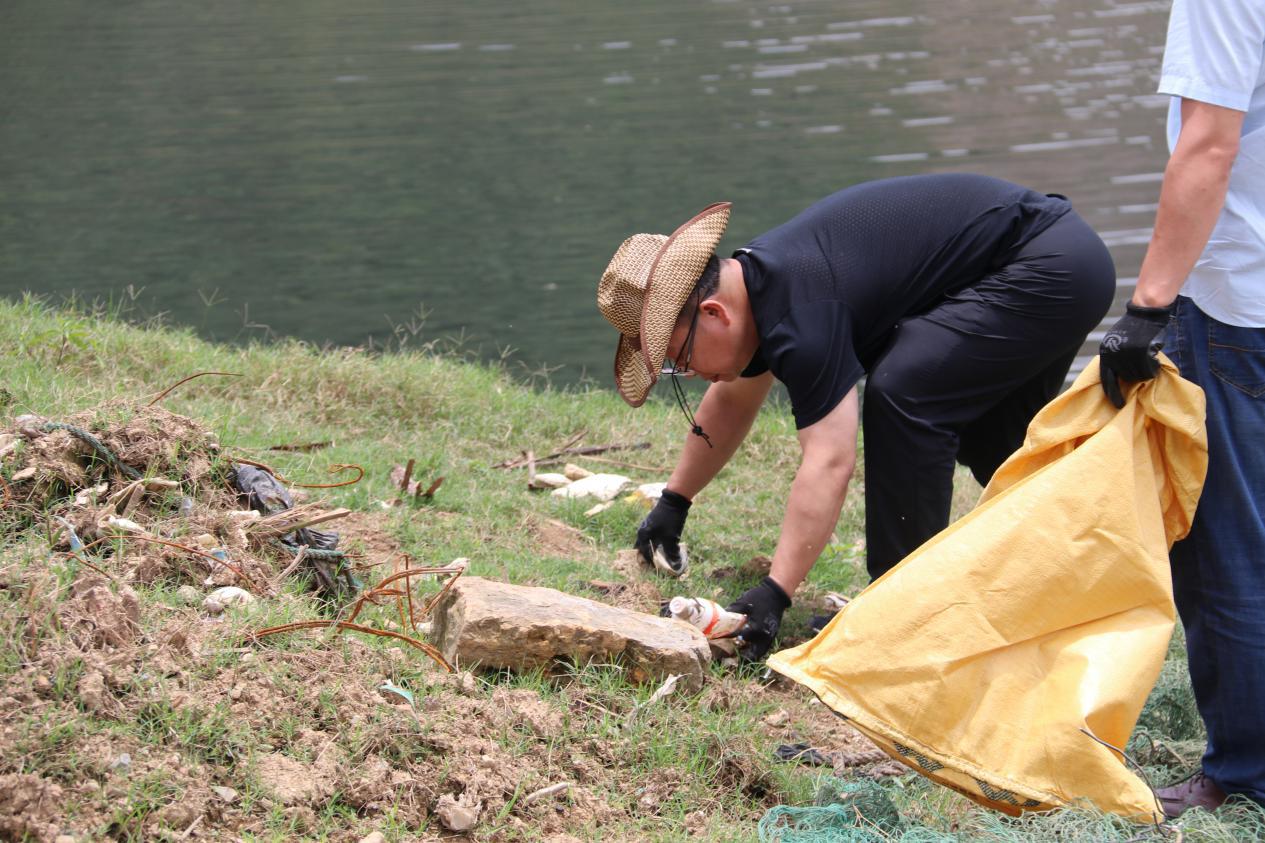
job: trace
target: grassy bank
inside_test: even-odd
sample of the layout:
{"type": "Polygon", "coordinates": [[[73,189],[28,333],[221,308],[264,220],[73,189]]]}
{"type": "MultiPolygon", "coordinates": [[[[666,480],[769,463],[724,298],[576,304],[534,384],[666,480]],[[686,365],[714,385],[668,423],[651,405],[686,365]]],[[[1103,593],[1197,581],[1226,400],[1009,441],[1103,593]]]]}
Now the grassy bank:
{"type": "MultiPolygon", "coordinates": [[[[833,751],[837,776],[877,782],[900,811],[907,828],[889,839],[1169,840],[1177,828],[1137,829],[1094,814],[1061,813],[1009,822],[886,761],[798,687],[715,671],[703,692],[645,705],[654,689],[625,683],[618,665],[582,665],[558,674],[449,676],[421,655],[380,637],[303,633],[243,644],[247,630],[329,615],[300,579],[277,579],[278,593],[212,617],[179,591],[205,577],[171,554],[145,569],[124,545],[102,545],[88,558],[117,594],[126,586],[137,595],[139,634],[114,644],[86,643],[67,611],[83,578],[97,574],[50,545],[49,515],[63,500],[14,501],[0,513],[0,811],[0,838],[149,839],[356,840],[378,831],[389,841],[451,838],[433,812],[444,795],[477,797],[481,815],[471,840],[754,840],[758,821],[773,805],[810,805],[828,769],[775,762],[774,748],[800,742],[833,751]],[[279,770],[309,789],[287,799],[275,788],[279,770]],[[384,681],[412,692],[413,705],[379,690],[384,681]],[[525,796],[563,781],[569,788],[530,802],[525,796]]],[[[294,482],[328,483],[327,466],[353,463],[366,469],[361,483],[307,494],[354,514],[337,523],[365,582],[376,582],[401,553],[424,566],[467,557],[472,575],[553,588],[648,611],[672,593],[733,596],[758,579],[750,558],[771,551],[798,451],[788,412],[763,412],[742,454],[700,498],[686,530],[695,564],[686,582],[667,581],[614,566],[646,510],[628,501],[587,517],[588,502],[561,501],[526,489],[526,472],[492,467],[529,449],[541,455],[583,433],[584,444],[651,443],[643,450],[605,453],[637,468],[574,459],[592,470],[617,470],[643,483],[664,480],[684,430],[676,408],[656,402],[632,412],[611,392],[528,389],[494,367],[420,351],[378,355],[290,343],[242,348],[208,345],[185,331],[135,326],[33,303],[0,302],[0,429],[24,413],[56,420],[131,417],[158,393],[195,371],[232,372],[240,377],[204,377],[182,385],[160,403],[215,435],[221,462],[232,456],[265,462],[294,482]],[[422,483],[445,478],[432,497],[391,508],[390,469],[411,459],[422,483]],[[272,450],[273,446],[331,442],[311,451],[272,450]]],[[[1177,645],[1130,749],[1150,774],[1165,782],[1196,763],[1201,742],[1177,645]]],[[[853,489],[833,541],[786,621],[787,638],[802,638],[816,602],[828,591],[854,593],[865,584],[859,485],[853,489]]],[[[1199,812],[1180,823],[1185,840],[1257,839],[1260,814],[1230,807],[1213,816],[1199,812]]],[[[393,608],[367,609],[366,621],[390,630],[393,608]]],[[[0,468],[12,480],[13,460],[0,468]]]]}

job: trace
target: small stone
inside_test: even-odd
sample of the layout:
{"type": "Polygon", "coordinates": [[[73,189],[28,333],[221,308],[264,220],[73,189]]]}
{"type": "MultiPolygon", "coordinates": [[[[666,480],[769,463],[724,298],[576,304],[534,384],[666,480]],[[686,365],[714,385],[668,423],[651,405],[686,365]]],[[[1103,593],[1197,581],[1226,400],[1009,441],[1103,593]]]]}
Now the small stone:
{"type": "Polygon", "coordinates": [[[41,697],[46,697],[50,696],[53,690],[53,684],[47,676],[41,674],[36,676],[33,682],[33,689],[36,694],[41,697]]]}
{"type": "Polygon", "coordinates": [[[189,585],[182,585],[176,590],[176,595],[181,604],[190,606],[198,604],[202,599],[202,594],[200,590],[193,586],[189,585]]]}
{"type": "Polygon", "coordinates": [[[243,694],[243,689],[239,686],[234,686],[229,693],[229,698],[235,701],[242,699],[243,694]]]}
{"type": "Polygon", "coordinates": [[[75,843],[75,839],[72,835],[62,834],[54,837],[54,843],[75,843]]]}
{"type": "Polygon", "coordinates": [[[100,671],[94,670],[88,670],[81,677],[78,684],[79,699],[87,710],[96,713],[101,713],[107,710],[109,697],[107,693],[104,675],[100,671]]]}
{"type": "Polygon", "coordinates": [[[459,671],[450,675],[450,681],[455,691],[464,696],[470,697],[476,695],[478,691],[478,682],[475,676],[469,671],[459,671]]]}
{"type": "Polygon", "coordinates": [[[206,599],[217,602],[224,607],[236,605],[245,605],[255,602],[254,595],[242,588],[234,586],[225,586],[216,589],[209,594],[206,599]]]}
{"type": "Polygon", "coordinates": [[[222,614],[225,608],[223,604],[213,598],[207,597],[202,604],[202,609],[211,615],[218,615],[222,614]]]}
{"type": "Polygon", "coordinates": [[[360,839],[359,843],[385,843],[385,837],[381,831],[374,831],[360,839]]]}
{"type": "Polygon", "coordinates": [[[233,804],[237,802],[239,798],[239,793],[235,789],[225,786],[212,786],[211,791],[222,801],[227,804],[233,804]]]}
{"type": "Polygon", "coordinates": [[[564,467],[563,475],[570,481],[577,481],[593,475],[593,472],[577,465],[568,463],[564,467]]]}
{"type": "Polygon", "coordinates": [[[261,786],[285,805],[307,805],[322,798],[332,791],[330,783],[314,769],[290,757],[275,753],[259,758],[256,763],[256,773],[261,786]]]}
{"type": "Polygon", "coordinates": [[[126,774],[130,772],[132,761],[131,757],[129,753],[124,752],[115,757],[110,765],[110,770],[122,774],[126,774]]]}
{"type": "Polygon", "coordinates": [[[465,797],[459,798],[451,794],[445,794],[439,798],[434,811],[444,826],[453,832],[465,832],[471,830],[477,824],[482,804],[476,803],[472,805],[465,801],[465,797]]]}
{"type": "Polygon", "coordinates": [[[785,725],[789,720],[789,714],[785,709],[781,709],[768,715],[764,719],[765,724],[771,727],[778,728],[785,725]]]}
{"type": "Polygon", "coordinates": [[[300,832],[308,832],[316,826],[317,818],[314,810],[306,805],[294,805],[284,809],[283,814],[296,830],[300,832]]]}
{"type": "Polygon", "coordinates": [[[529,488],[538,490],[543,489],[558,489],[566,486],[571,482],[565,475],[558,473],[539,473],[534,476],[529,484],[529,488]]]}

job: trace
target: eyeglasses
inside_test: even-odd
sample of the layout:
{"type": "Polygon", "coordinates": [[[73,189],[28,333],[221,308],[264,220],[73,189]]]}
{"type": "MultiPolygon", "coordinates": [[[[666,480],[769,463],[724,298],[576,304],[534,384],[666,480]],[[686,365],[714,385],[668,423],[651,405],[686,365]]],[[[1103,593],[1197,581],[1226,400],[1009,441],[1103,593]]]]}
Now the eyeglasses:
{"type": "Polygon", "coordinates": [[[688,332],[682,346],[681,355],[671,361],[671,365],[665,364],[661,369],[661,374],[670,377],[672,383],[674,396],[689,424],[692,433],[702,438],[710,447],[714,447],[709,437],[697,423],[685,395],[680,379],[695,376],[690,369],[696,329],[699,317],[701,302],[695,305],[688,332]]]}

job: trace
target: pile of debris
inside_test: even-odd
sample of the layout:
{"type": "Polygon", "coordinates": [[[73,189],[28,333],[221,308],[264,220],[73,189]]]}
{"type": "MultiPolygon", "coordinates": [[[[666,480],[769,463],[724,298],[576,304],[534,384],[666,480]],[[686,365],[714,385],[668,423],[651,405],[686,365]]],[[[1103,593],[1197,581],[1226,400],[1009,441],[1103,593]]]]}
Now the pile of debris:
{"type": "Polygon", "coordinates": [[[18,527],[44,522],[55,552],[64,554],[71,564],[96,568],[86,553],[113,554],[124,581],[149,584],[156,582],[229,589],[208,600],[207,609],[240,599],[243,591],[256,595],[275,594],[282,575],[299,570],[310,575],[318,591],[332,598],[346,595],[357,587],[343,554],[336,549],[338,534],[312,530],[312,525],[347,515],[347,510],[328,509],[321,501],[297,504],[267,467],[225,454],[213,434],[193,420],[160,408],[117,400],[61,420],[20,415],[0,437],[0,502],[18,527]]]}

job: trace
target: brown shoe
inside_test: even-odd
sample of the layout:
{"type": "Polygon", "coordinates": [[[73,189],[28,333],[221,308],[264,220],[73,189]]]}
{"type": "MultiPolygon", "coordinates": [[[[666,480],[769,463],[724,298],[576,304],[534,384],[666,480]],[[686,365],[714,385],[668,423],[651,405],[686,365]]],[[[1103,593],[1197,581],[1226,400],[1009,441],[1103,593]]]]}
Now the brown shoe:
{"type": "Polygon", "coordinates": [[[1212,812],[1227,800],[1227,794],[1201,771],[1188,778],[1171,786],[1157,789],[1156,793],[1167,818],[1174,819],[1191,808],[1200,807],[1212,812]]]}

